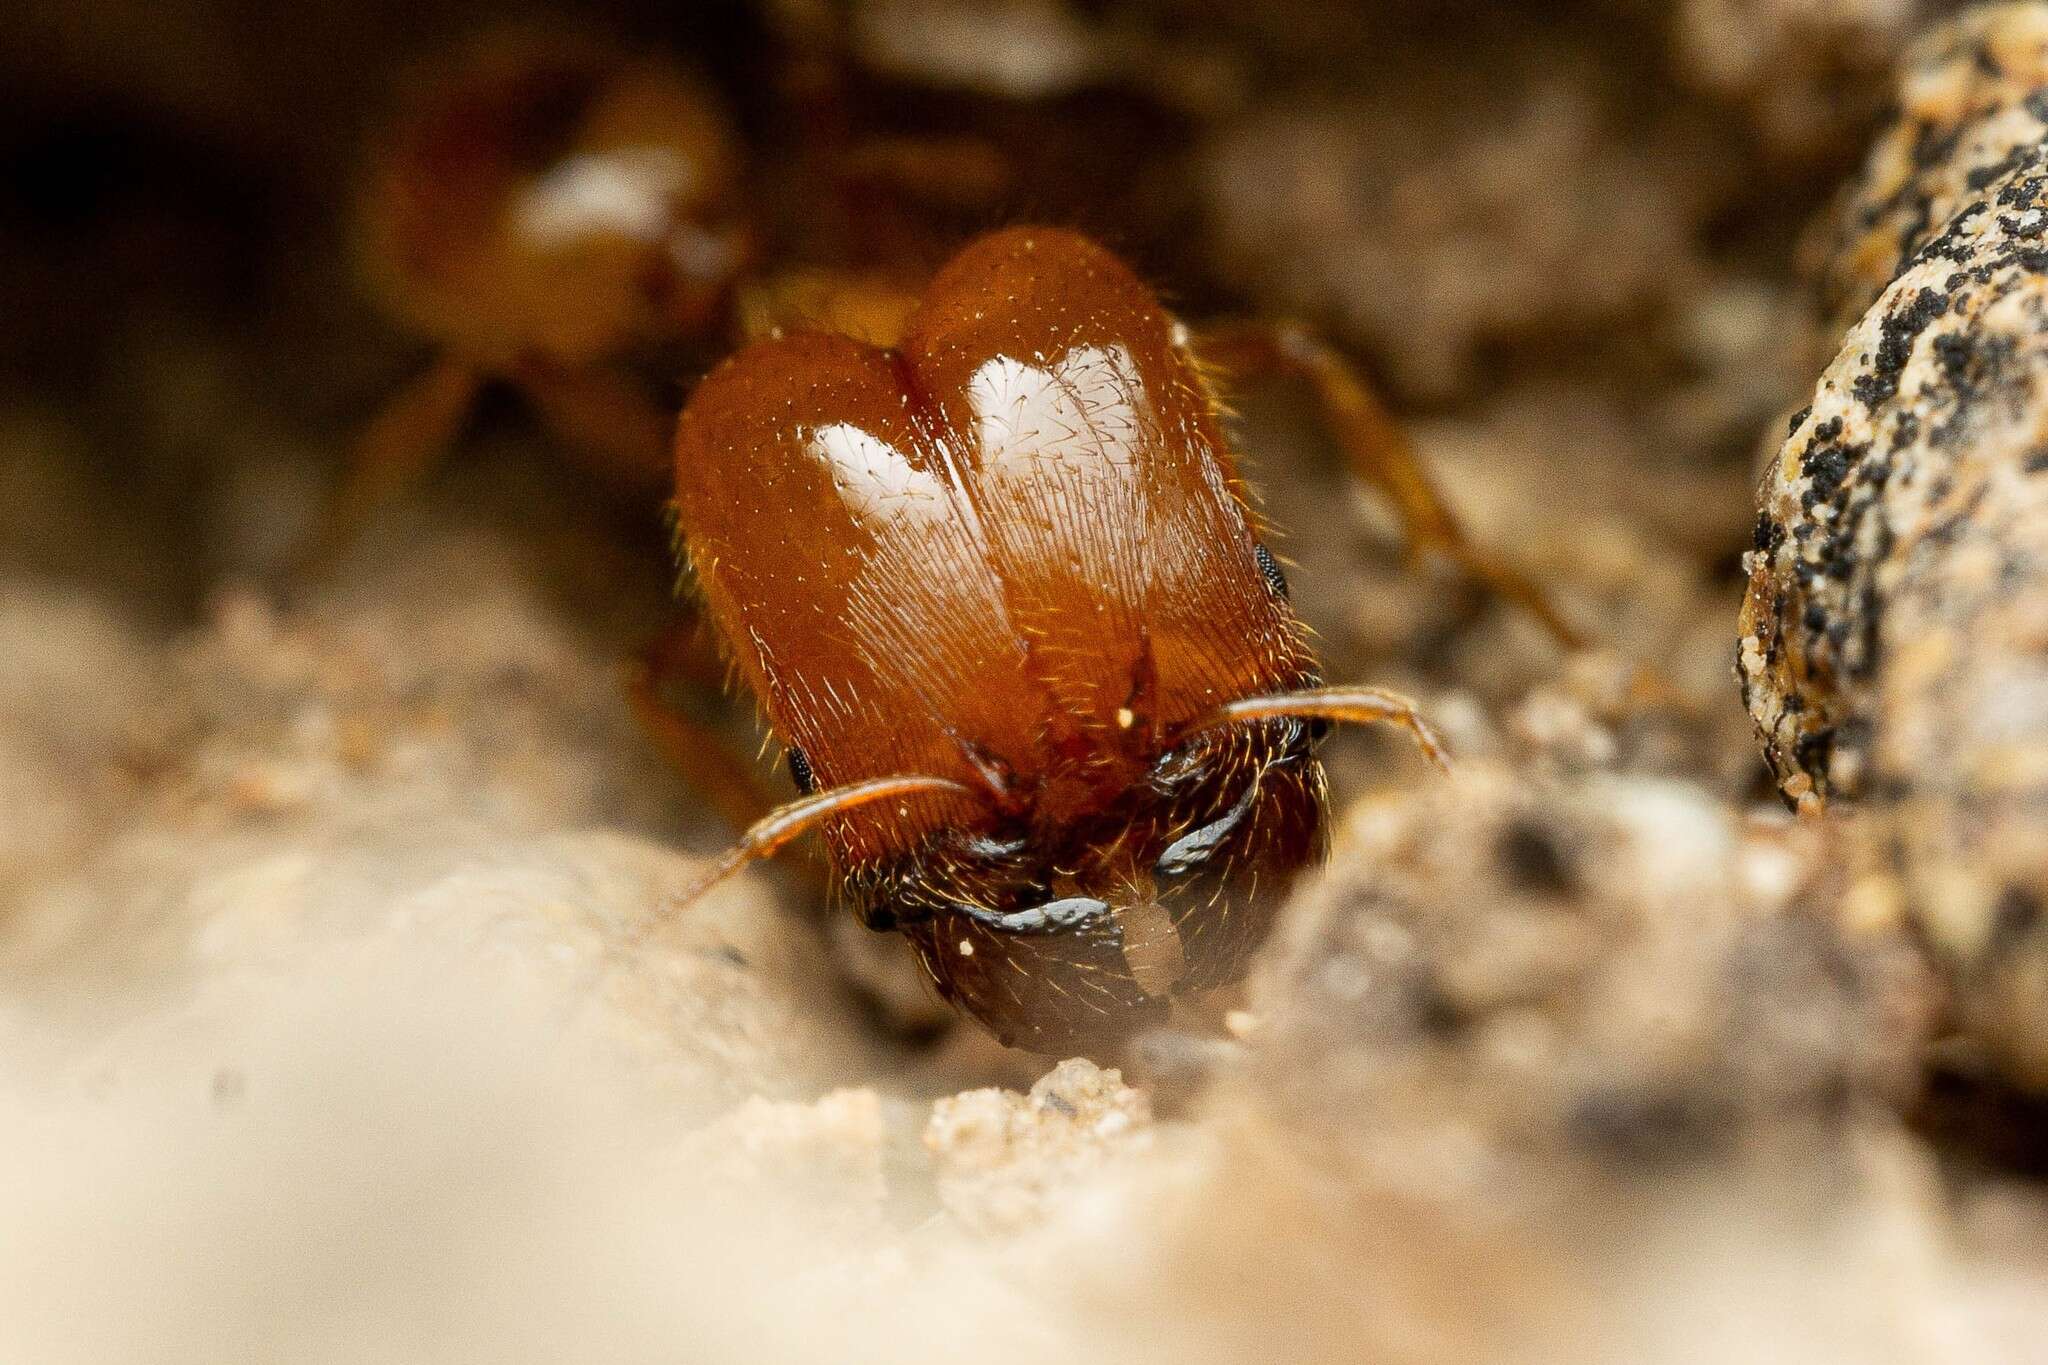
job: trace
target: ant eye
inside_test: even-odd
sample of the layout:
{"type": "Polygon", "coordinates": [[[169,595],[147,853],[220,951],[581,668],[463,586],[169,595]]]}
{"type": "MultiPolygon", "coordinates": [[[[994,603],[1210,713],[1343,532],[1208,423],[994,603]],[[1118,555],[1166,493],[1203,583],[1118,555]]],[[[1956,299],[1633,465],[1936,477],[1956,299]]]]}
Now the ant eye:
{"type": "Polygon", "coordinates": [[[1012,859],[1025,851],[1029,841],[1022,837],[997,837],[976,833],[968,836],[963,843],[965,850],[974,857],[992,860],[1012,859]]]}
{"type": "Polygon", "coordinates": [[[786,762],[793,781],[800,794],[808,796],[815,793],[817,789],[817,781],[808,759],[801,747],[791,746],[786,749],[786,762]]]}
{"type": "Polygon", "coordinates": [[[1248,783],[1234,805],[1222,817],[1187,832],[1170,844],[1155,862],[1155,873],[1167,877],[1183,874],[1210,860],[1245,820],[1258,794],[1259,783],[1256,779],[1248,783]]]}
{"type": "Polygon", "coordinates": [[[1253,554],[1259,571],[1269,591],[1274,597],[1285,600],[1291,598],[1291,589],[1285,574],[1275,558],[1263,543],[1254,543],[1253,554]]]}
{"type": "Polygon", "coordinates": [[[1155,760],[1148,776],[1151,784],[1162,790],[1172,790],[1201,775],[1206,769],[1210,749],[1203,736],[1198,736],[1193,740],[1168,751],[1155,760]]]}

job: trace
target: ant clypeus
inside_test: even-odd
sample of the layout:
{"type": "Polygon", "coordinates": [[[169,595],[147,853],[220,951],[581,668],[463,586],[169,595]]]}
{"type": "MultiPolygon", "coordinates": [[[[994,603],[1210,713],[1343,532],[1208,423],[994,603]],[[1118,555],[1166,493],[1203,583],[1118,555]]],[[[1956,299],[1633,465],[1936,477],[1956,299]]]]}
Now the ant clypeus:
{"type": "Polygon", "coordinates": [[[676,660],[705,677],[698,651],[669,643],[642,661],[633,699],[657,739],[747,836],[703,885],[822,827],[837,886],[868,926],[903,932],[941,993],[1005,1041],[1047,1052],[1114,1041],[1238,977],[1289,880],[1323,848],[1327,792],[1316,749],[1330,721],[1400,723],[1438,763],[1443,749],[1407,700],[1369,688],[1325,686],[1217,424],[1216,376],[1290,375],[1312,390],[1356,473],[1388,494],[1418,547],[1445,554],[1573,643],[1576,637],[1531,584],[1466,541],[1398,428],[1346,360],[1301,327],[1244,322],[1191,333],[1109,251],[1070,231],[1018,227],[979,237],[942,269],[923,294],[863,275],[761,270],[729,133],[680,72],[590,40],[524,37],[483,43],[402,120],[361,200],[364,256],[391,310],[440,343],[441,357],[368,430],[332,525],[339,531],[446,445],[485,378],[511,379],[570,443],[644,475],[672,422],[619,375],[615,362],[637,345],[725,330],[757,338],[695,388],[673,440],[678,539],[724,645],[784,745],[801,797],[775,810],[715,741],[657,703],[659,673],[676,660]]]}

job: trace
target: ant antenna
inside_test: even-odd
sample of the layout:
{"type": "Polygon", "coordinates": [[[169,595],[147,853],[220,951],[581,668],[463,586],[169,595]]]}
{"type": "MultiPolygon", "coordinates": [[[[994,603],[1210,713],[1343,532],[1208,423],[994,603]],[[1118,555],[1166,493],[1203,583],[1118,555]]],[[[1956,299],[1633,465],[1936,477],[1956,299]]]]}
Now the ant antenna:
{"type": "Polygon", "coordinates": [[[1224,704],[1190,725],[1184,733],[1192,733],[1243,721],[1286,717],[1315,718],[1354,724],[1391,724],[1406,729],[1426,757],[1441,770],[1449,772],[1451,765],[1447,750],[1433,727],[1422,717],[1411,698],[1380,689],[1360,686],[1333,686],[1245,698],[1224,704]]]}
{"type": "Polygon", "coordinates": [[[899,775],[877,778],[831,788],[778,807],[751,825],[734,848],[684,891],[676,903],[683,906],[692,903],[722,881],[750,863],[776,855],[783,847],[829,818],[866,805],[908,795],[930,793],[974,794],[970,788],[954,780],[922,775],[899,775]]]}

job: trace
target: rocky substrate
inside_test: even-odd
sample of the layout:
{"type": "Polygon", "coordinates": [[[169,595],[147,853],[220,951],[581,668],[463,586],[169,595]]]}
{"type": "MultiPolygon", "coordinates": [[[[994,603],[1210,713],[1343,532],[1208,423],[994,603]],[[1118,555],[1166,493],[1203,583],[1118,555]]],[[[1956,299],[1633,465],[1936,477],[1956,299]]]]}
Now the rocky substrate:
{"type": "Polygon", "coordinates": [[[2048,827],[2042,811],[2048,784],[2048,457],[2043,448],[2048,349],[2048,8],[2026,3],[1976,10],[1927,38],[1907,60],[1897,117],[1835,215],[1835,265],[1823,279],[1823,317],[1863,308],[1764,478],[1738,660],[1746,700],[1783,791],[1798,805],[1855,808],[1866,901],[1891,903],[1915,922],[1948,966],[1959,1021],[2030,1087],[2048,1082],[2048,827]]]}

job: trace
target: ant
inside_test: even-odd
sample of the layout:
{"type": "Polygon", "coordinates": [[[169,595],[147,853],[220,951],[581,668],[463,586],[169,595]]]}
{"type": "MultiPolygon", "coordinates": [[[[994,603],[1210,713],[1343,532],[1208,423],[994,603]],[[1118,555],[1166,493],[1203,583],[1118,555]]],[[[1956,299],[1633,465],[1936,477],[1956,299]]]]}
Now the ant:
{"type": "Polygon", "coordinates": [[[682,70],[654,58],[630,54],[586,34],[508,31],[488,33],[433,71],[413,92],[375,148],[353,199],[357,265],[374,301],[400,325],[434,342],[436,357],[365,430],[330,513],[321,548],[330,551],[375,507],[412,482],[450,445],[487,381],[501,380],[518,389],[565,444],[629,486],[659,479],[672,421],[634,385],[622,365],[639,350],[720,326],[732,287],[753,256],[750,228],[740,212],[739,158],[721,114],[682,70]]]}
{"type": "MultiPolygon", "coordinates": [[[[486,379],[511,380],[566,443],[639,480],[673,447],[677,539],[722,644],[783,742],[800,799],[778,807],[724,747],[659,701],[667,673],[710,682],[721,669],[686,629],[649,651],[633,673],[632,702],[655,740],[745,838],[698,888],[821,827],[837,887],[869,926],[903,932],[942,994],[1005,1041],[1044,1052],[1111,1043],[1239,976],[1290,879],[1322,849],[1328,792],[1315,751],[1331,721],[1398,723],[1440,764],[1443,749],[1409,702],[1372,688],[1326,688],[1218,424],[1217,378],[1290,377],[1313,393],[1356,474],[1383,490],[1418,551],[1441,552],[1575,646],[1580,638],[1531,583],[1466,540],[1400,429],[1349,362],[1304,327],[1245,321],[1192,333],[1104,247],[1055,228],[1007,229],[976,239],[918,293],[887,273],[765,269],[740,193],[739,155],[715,108],[678,69],[580,36],[487,39],[413,102],[365,184],[357,217],[366,273],[393,314],[439,344],[440,358],[368,428],[329,525],[335,537],[444,450],[486,379]],[[621,369],[636,349],[723,333],[754,339],[696,386],[677,425],[621,369]]],[[[884,173],[912,179],[935,164],[896,149],[884,173]]]]}
{"type": "MultiPolygon", "coordinates": [[[[836,888],[868,928],[901,932],[940,993],[1005,1043],[1044,1053],[1113,1046],[1240,977],[1289,883],[1324,850],[1328,794],[1317,750],[1331,722],[1398,724],[1441,767],[1443,745],[1409,700],[1373,687],[1326,686],[1221,431],[1202,343],[1110,252],[1072,231],[1023,227],[988,233],[960,250],[884,345],[822,330],[788,331],[753,342],[697,385],[679,421],[675,450],[677,542],[725,647],[783,744],[800,797],[762,817],[684,899],[814,829],[824,832],[836,888]]],[[[1322,389],[1338,429],[1404,508],[1425,513],[1417,532],[1461,540],[1363,384],[1301,331],[1239,325],[1215,335],[1215,352],[1294,367],[1322,389]]],[[[1540,606],[1541,597],[1475,556],[1466,562],[1540,606]]]]}

